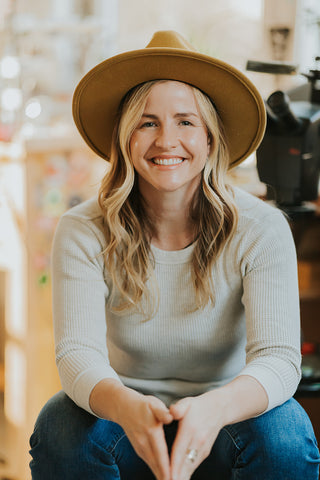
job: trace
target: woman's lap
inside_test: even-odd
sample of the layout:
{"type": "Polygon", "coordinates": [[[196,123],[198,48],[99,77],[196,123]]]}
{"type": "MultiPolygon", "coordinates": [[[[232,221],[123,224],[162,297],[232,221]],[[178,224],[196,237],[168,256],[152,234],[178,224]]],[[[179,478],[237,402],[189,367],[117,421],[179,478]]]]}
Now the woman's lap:
{"type": "MultiPolygon", "coordinates": [[[[147,466],[135,453],[122,428],[115,423],[96,418],[75,405],[64,393],[60,392],[48,402],[40,413],[30,440],[32,460],[30,464],[33,480],[75,479],[80,480],[119,480],[150,479],[154,478],[147,466]]],[[[213,447],[210,455],[200,466],[193,476],[194,480],[246,479],[273,480],[277,478],[293,480],[307,478],[311,480],[318,480],[319,457],[310,420],[302,408],[295,400],[291,399],[283,405],[272,410],[261,416],[242,422],[224,427],[221,431],[213,447]]],[[[169,451],[174,440],[177,424],[173,423],[165,428],[169,451]]]]}
{"type": "Polygon", "coordinates": [[[216,450],[216,456],[221,458],[227,445],[233,444],[236,453],[232,469],[232,479],[250,479],[269,480],[274,479],[289,480],[309,478],[318,480],[319,462],[319,452],[317,447],[312,425],[306,413],[297,401],[292,399],[282,405],[258,417],[242,422],[224,427],[220,434],[220,441],[215,444],[212,453],[216,450]]]}

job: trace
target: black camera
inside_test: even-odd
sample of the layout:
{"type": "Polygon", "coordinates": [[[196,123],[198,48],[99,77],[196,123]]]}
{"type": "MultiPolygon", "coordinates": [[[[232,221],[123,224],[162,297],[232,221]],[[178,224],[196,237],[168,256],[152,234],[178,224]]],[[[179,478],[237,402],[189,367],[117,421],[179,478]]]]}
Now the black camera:
{"type": "MultiPolygon", "coordinates": [[[[267,199],[272,200],[281,208],[291,214],[302,212],[312,211],[312,207],[305,203],[317,199],[319,186],[320,158],[320,70],[311,70],[306,76],[309,82],[288,92],[278,91],[272,93],[266,102],[267,118],[267,124],[265,136],[257,152],[257,167],[260,180],[267,185],[267,199]]],[[[258,71],[266,71],[261,68],[258,70],[247,65],[247,69],[258,71]]],[[[272,73],[269,65],[268,73],[272,73]]]]}

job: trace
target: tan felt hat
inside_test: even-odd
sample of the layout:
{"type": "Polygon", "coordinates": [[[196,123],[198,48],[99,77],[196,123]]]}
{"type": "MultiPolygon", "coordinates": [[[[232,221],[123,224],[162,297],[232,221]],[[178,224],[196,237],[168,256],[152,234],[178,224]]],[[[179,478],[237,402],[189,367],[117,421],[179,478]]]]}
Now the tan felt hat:
{"type": "Polygon", "coordinates": [[[76,88],[73,99],[73,115],[75,123],[85,141],[94,152],[105,159],[109,158],[112,134],[119,105],[125,94],[136,85],[152,80],[165,79],[180,81],[194,86],[206,93],[213,101],[224,126],[230,154],[230,167],[237,165],[257,149],[264,135],[266,120],[264,103],[257,89],[243,73],[226,63],[198,52],[179,34],[173,31],[160,31],[155,33],[149,44],[144,49],[129,51],[110,58],[97,65],[84,76],[76,88]]]}

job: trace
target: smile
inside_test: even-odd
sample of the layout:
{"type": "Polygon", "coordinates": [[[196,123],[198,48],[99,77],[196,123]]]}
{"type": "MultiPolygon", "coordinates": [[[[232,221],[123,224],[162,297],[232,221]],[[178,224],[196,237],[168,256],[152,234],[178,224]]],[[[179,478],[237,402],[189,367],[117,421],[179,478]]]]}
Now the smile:
{"type": "Polygon", "coordinates": [[[173,157],[175,158],[154,158],[152,159],[153,163],[157,164],[158,165],[176,165],[181,163],[185,160],[183,158],[179,158],[173,157]]]}

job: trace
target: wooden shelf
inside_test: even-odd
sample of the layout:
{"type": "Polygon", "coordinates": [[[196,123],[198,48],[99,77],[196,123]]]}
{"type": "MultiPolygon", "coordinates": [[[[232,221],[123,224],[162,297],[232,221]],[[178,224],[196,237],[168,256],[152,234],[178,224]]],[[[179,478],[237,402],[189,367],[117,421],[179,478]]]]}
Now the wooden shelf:
{"type": "Polygon", "coordinates": [[[320,300],[320,262],[303,261],[299,260],[298,263],[299,289],[301,301],[307,301],[320,300]]]}

